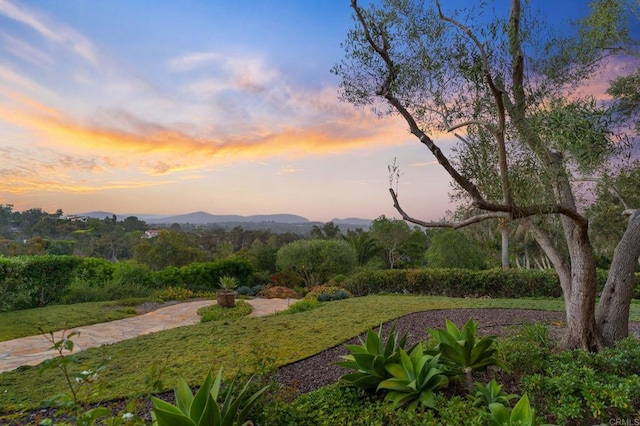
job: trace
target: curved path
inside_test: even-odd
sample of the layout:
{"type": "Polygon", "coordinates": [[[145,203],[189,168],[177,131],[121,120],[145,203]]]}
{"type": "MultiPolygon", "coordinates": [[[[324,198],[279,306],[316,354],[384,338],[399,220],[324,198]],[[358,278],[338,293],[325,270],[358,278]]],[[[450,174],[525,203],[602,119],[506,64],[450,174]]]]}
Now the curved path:
{"type": "MultiPolygon", "coordinates": [[[[217,303],[211,299],[192,302],[180,303],[155,310],[142,315],[109,322],[75,328],[69,331],[81,333],[74,337],[74,352],[133,338],[142,335],[183,326],[196,324],[201,320],[196,311],[202,307],[217,303]]],[[[49,348],[53,345],[42,335],[28,337],[0,342],[0,373],[12,370],[25,365],[34,366],[58,354],[49,348]]],[[[287,309],[290,304],[296,301],[291,299],[257,299],[246,300],[254,307],[250,316],[263,316],[287,309]]],[[[56,340],[60,339],[63,332],[59,331],[54,333],[56,340]]]]}

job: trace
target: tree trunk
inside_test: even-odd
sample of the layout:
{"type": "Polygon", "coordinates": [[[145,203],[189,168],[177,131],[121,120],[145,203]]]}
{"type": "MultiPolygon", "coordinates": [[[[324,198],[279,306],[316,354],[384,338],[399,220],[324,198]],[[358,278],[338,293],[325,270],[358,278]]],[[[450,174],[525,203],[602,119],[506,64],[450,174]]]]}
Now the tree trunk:
{"type": "Polygon", "coordinates": [[[509,261],[508,257],[509,249],[509,240],[507,223],[506,219],[499,219],[499,225],[501,237],[501,261],[502,269],[505,270],[509,269],[509,261]]]}
{"type": "Polygon", "coordinates": [[[568,218],[562,217],[563,226],[571,258],[571,287],[569,292],[565,292],[565,308],[568,328],[563,347],[571,349],[582,349],[593,352],[599,351],[603,346],[596,324],[595,317],[596,283],[596,266],[590,242],[587,233],[587,226],[580,225],[568,218]]]}
{"type": "Polygon", "coordinates": [[[567,331],[563,346],[569,349],[584,349],[590,351],[598,351],[602,346],[595,319],[596,271],[595,263],[587,233],[587,227],[578,225],[569,219],[565,221],[563,217],[563,226],[569,247],[571,259],[570,264],[565,260],[555,243],[547,234],[529,222],[527,224],[537,242],[551,261],[558,275],[563,292],[567,324],[567,331]]]}
{"type": "Polygon", "coordinates": [[[634,273],[640,254],[640,209],[630,212],[631,216],[626,230],[622,238],[616,247],[606,284],[602,293],[596,316],[596,322],[604,344],[611,347],[615,342],[628,336],[629,313],[634,280],[634,273]]]}

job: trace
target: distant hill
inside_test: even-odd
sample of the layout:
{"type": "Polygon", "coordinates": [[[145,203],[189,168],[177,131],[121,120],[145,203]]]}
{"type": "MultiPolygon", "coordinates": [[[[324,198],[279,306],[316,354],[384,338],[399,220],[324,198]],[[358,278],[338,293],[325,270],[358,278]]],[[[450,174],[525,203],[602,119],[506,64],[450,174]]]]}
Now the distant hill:
{"type": "MultiPolygon", "coordinates": [[[[100,211],[82,213],[74,214],[77,216],[87,217],[100,219],[111,218],[115,215],[120,222],[128,217],[134,216],[150,225],[172,224],[176,223],[181,224],[203,225],[210,224],[224,224],[236,226],[246,224],[256,224],[261,229],[265,229],[269,228],[268,224],[288,224],[305,225],[310,228],[313,224],[322,224],[322,222],[311,222],[306,218],[298,215],[288,214],[273,214],[244,216],[238,215],[215,215],[205,212],[194,212],[186,214],[178,215],[136,214],[117,214],[112,212],[100,211]]],[[[373,221],[367,219],[353,218],[347,218],[343,219],[335,218],[331,220],[344,231],[359,228],[368,229],[373,221]]]]}
{"type": "Polygon", "coordinates": [[[116,216],[118,220],[123,220],[130,216],[134,216],[144,221],[149,224],[170,224],[175,223],[184,224],[188,223],[193,224],[202,224],[231,222],[240,223],[249,222],[302,223],[309,223],[308,219],[301,216],[289,214],[253,215],[249,216],[233,215],[214,215],[204,212],[196,212],[179,215],[170,215],[132,214],[116,214],[112,212],[98,211],[79,213],[75,216],[80,216],[100,219],[109,218],[116,216]]]}
{"type": "Polygon", "coordinates": [[[234,215],[214,215],[204,212],[197,212],[187,214],[156,218],[145,221],[150,224],[173,223],[184,223],[197,224],[220,223],[228,222],[243,223],[254,222],[295,223],[306,223],[310,221],[307,218],[300,216],[289,214],[255,215],[248,216],[234,215]]]}
{"type": "Polygon", "coordinates": [[[353,218],[347,218],[343,219],[335,218],[331,220],[335,225],[353,225],[368,228],[371,226],[372,220],[367,219],[353,218]]]}

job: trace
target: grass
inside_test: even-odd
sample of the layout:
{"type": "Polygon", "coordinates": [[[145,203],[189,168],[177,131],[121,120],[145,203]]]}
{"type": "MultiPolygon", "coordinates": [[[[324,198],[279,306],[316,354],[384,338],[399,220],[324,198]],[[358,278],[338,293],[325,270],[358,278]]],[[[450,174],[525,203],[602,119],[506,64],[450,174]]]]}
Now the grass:
{"type": "Polygon", "coordinates": [[[39,308],[16,311],[0,312],[0,342],[13,339],[41,334],[42,331],[47,332],[116,320],[137,315],[132,308],[123,307],[119,308],[113,306],[113,302],[90,302],[70,305],[55,305],[39,308]]]}
{"type": "MultiPolygon", "coordinates": [[[[215,321],[154,333],[100,348],[91,349],[77,354],[83,368],[94,367],[108,359],[107,367],[100,379],[104,385],[96,400],[132,397],[147,394],[150,390],[145,384],[153,368],[164,368],[166,373],[162,381],[170,386],[181,376],[192,385],[199,384],[204,373],[210,369],[216,370],[222,366],[229,379],[237,370],[249,374],[256,370],[264,360],[257,359],[258,355],[276,360],[274,366],[280,366],[305,358],[341,343],[379,324],[410,313],[425,310],[467,308],[507,308],[563,311],[564,301],[557,299],[458,299],[441,297],[381,295],[347,299],[323,304],[315,309],[287,315],[275,315],[257,318],[245,317],[230,321],[215,321]]],[[[51,370],[39,375],[37,367],[23,367],[17,370],[0,374],[0,412],[37,407],[41,401],[59,393],[66,388],[61,374],[51,370]]],[[[640,303],[634,302],[631,307],[631,320],[640,321],[640,303]]]]}
{"type": "MultiPolygon", "coordinates": [[[[458,299],[439,297],[384,295],[347,299],[324,304],[315,310],[286,315],[277,315],[257,318],[245,317],[231,322],[225,321],[203,323],[142,336],[123,342],[81,352],[77,355],[84,368],[94,367],[105,360],[109,360],[101,379],[105,385],[98,399],[126,398],[144,394],[150,390],[144,386],[152,368],[167,367],[163,383],[174,384],[179,376],[194,386],[200,382],[204,372],[224,366],[224,370],[230,378],[239,369],[244,373],[252,373],[261,362],[255,358],[256,347],[261,347],[265,355],[276,360],[276,366],[284,365],[307,357],[343,342],[350,338],[382,323],[409,313],[432,309],[479,308],[522,308],[524,303],[529,309],[552,310],[563,310],[563,302],[559,300],[458,299]]],[[[39,375],[37,367],[25,367],[17,370],[0,374],[0,406],[7,410],[19,408],[36,408],[41,401],[58,393],[66,387],[60,374],[50,369],[39,375]]]]}
{"type": "Polygon", "coordinates": [[[233,308],[223,307],[216,304],[200,308],[197,312],[201,317],[201,322],[209,322],[235,319],[251,314],[253,308],[249,303],[243,300],[237,300],[233,308]]]}

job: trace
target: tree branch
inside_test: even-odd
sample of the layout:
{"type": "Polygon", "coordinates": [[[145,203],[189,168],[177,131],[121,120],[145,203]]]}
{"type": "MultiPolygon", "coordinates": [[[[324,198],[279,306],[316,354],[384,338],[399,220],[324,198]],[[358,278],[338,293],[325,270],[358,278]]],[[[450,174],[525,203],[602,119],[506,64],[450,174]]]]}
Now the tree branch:
{"type": "Polygon", "coordinates": [[[478,120],[470,120],[448,127],[446,132],[451,132],[460,128],[465,127],[471,125],[478,125],[484,127],[495,136],[499,135],[500,130],[494,125],[490,123],[478,120]]]}
{"type": "Polygon", "coordinates": [[[486,220],[499,218],[504,219],[509,217],[508,213],[502,212],[493,212],[476,215],[462,221],[457,222],[433,221],[429,221],[429,222],[416,219],[408,215],[401,207],[396,194],[393,189],[389,188],[389,190],[394,202],[394,207],[401,215],[404,220],[428,228],[441,227],[457,229],[486,220]]]}
{"type": "MultiPolygon", "coordinates": [[[[465,33],[472,41],[480,53],[481,57],[483,74],[486,82],[492,94],[494,102],[496,113],[498,117],[498,126],[485,126],[494,136],[498,148],[500,176],[504,201],[506,204],[513,205],[514,203],[510,187],[510,183],[508,173],[508,165],[505,139],[506,119],[506,111],[504,101],[504,93],[501,87],[496,84],[490,70],[488,56],[484,46],[470,28],[453,18],[445,16],[442,11],[439,0],[436,0],[436,4],[440,18],[441,19],[457,27],[465,33]]],[[[519,1],[514,0],[518,5],[517,13],[518,21],[515,22],[515,29],[512,25],[512,30],[518,35],[519,29],[519,1]]]]}

